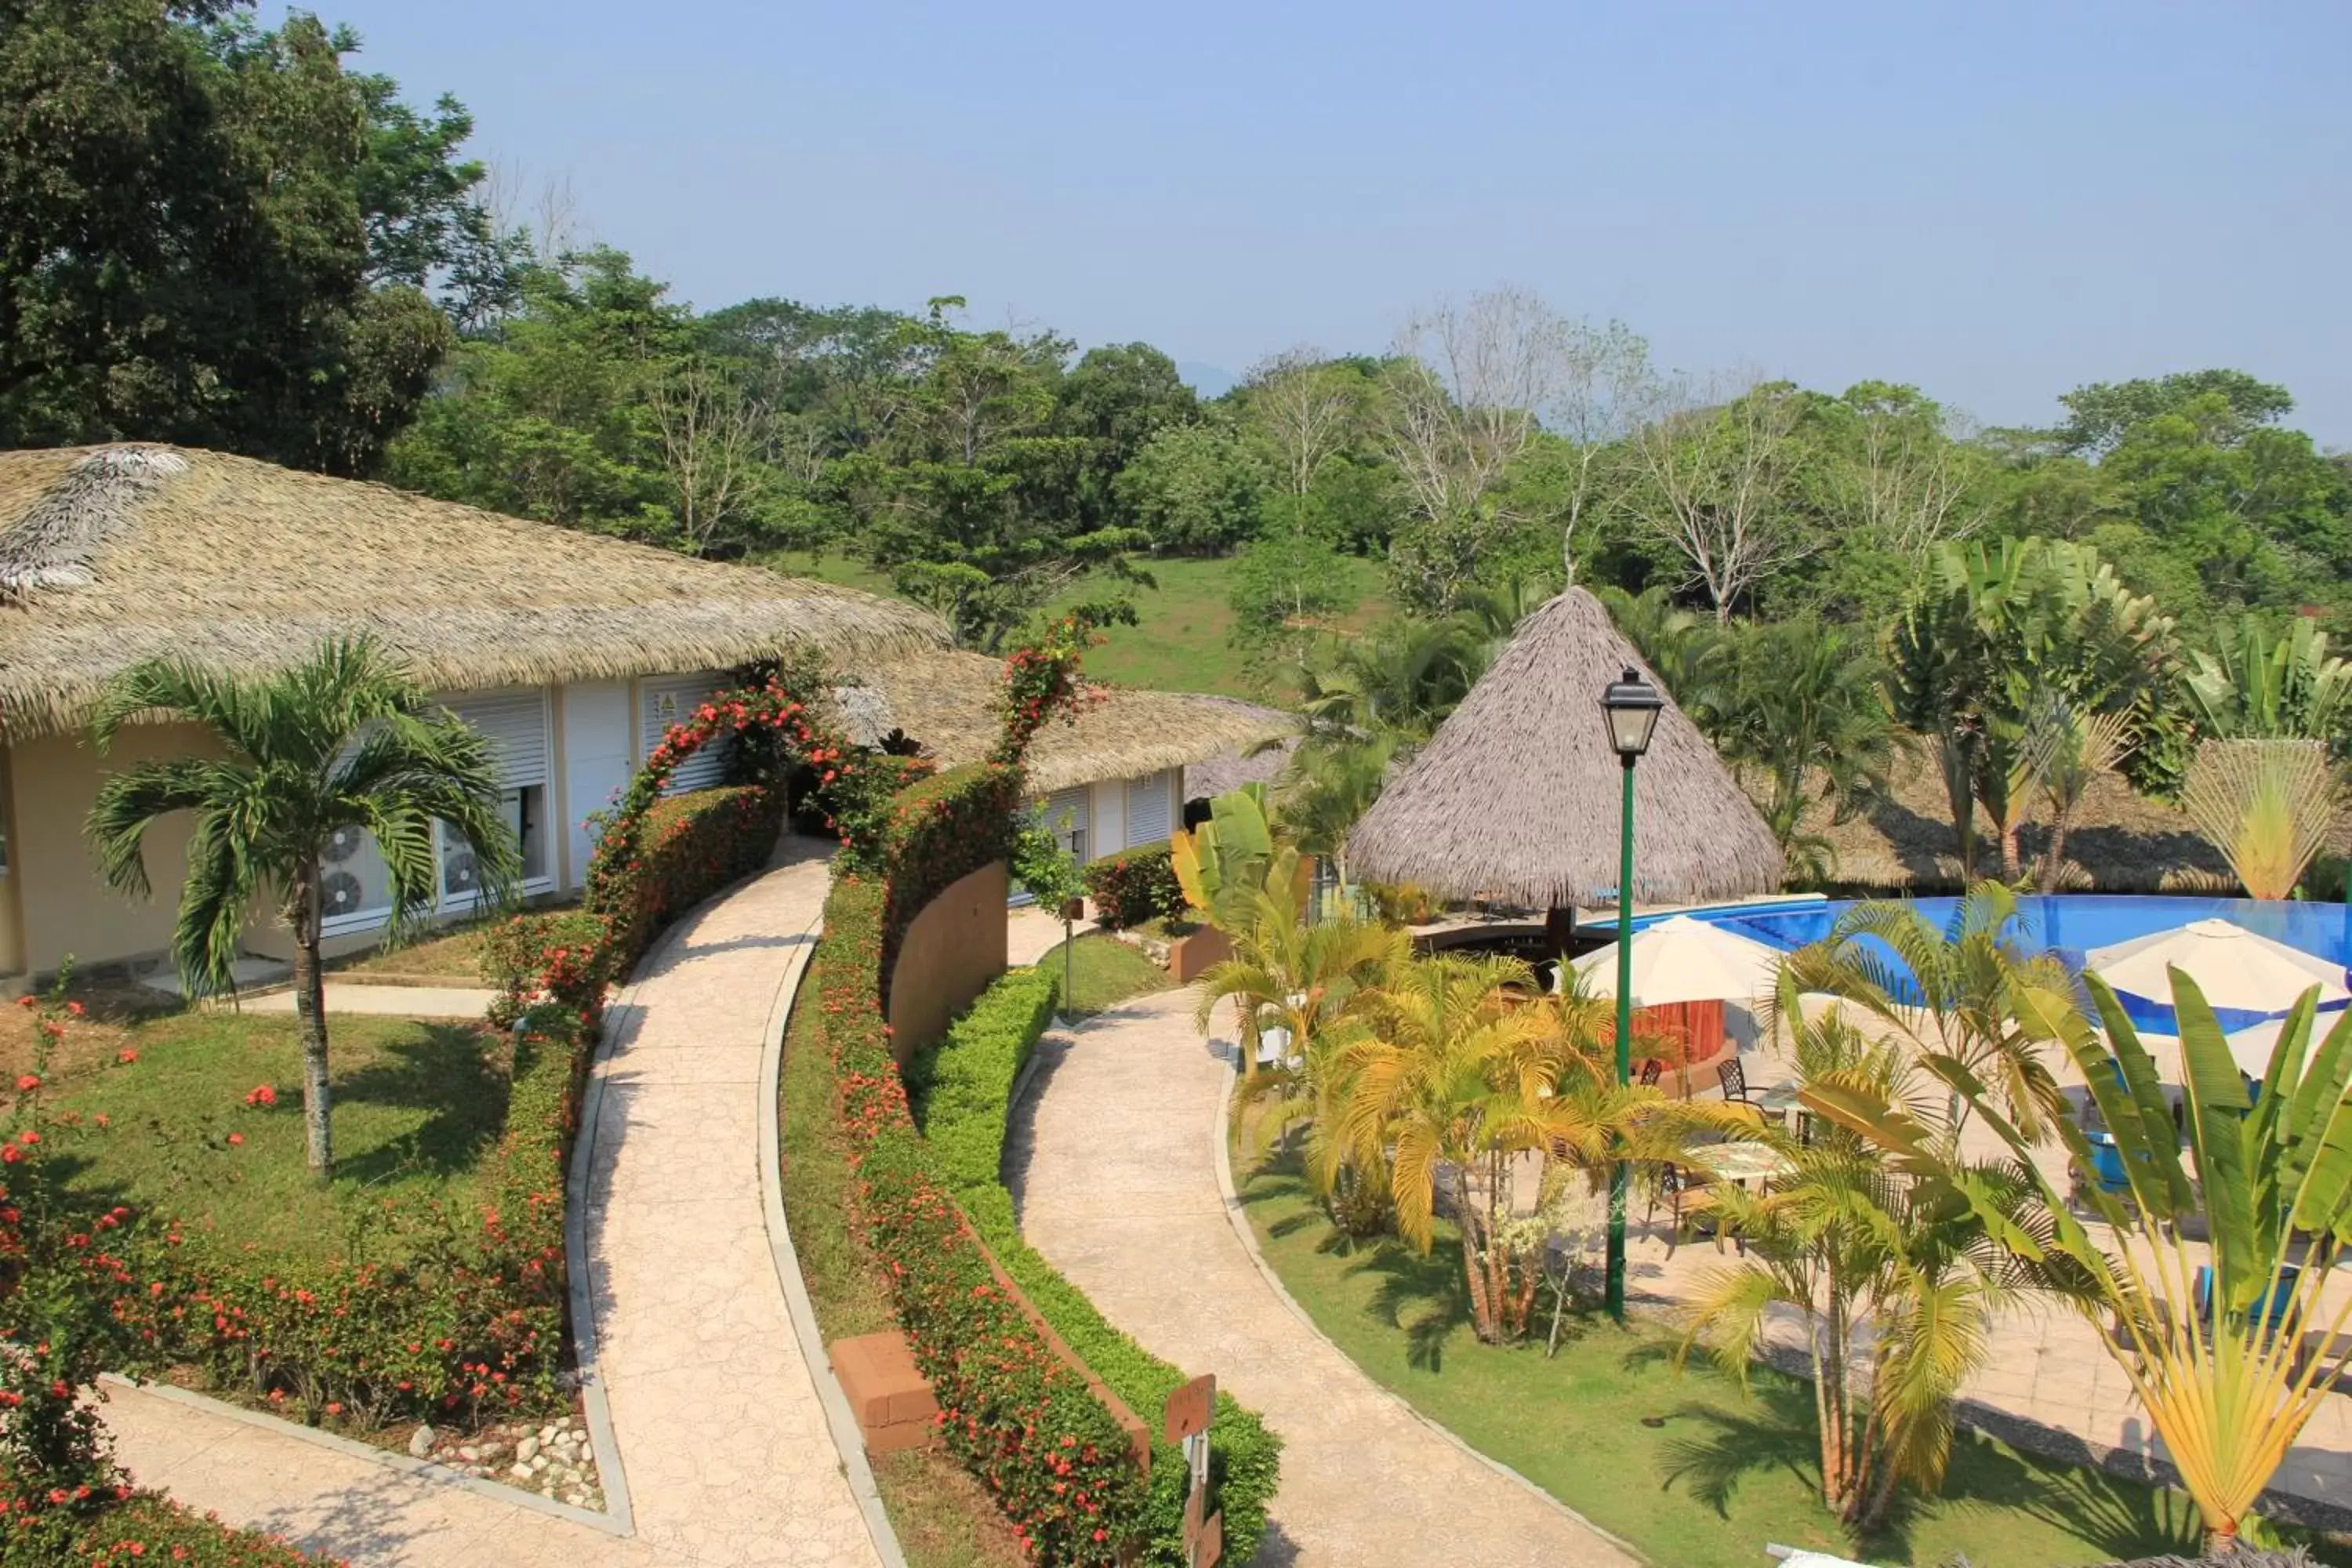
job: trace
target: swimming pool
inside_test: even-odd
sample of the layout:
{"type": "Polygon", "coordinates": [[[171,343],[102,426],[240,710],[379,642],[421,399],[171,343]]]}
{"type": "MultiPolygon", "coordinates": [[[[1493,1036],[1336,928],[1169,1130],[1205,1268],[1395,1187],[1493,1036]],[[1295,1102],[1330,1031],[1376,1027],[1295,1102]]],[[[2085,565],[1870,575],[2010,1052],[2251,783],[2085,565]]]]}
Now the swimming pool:
{"type": "MultiPolygon", "coordinates": [[[[2011,935],[2026,950],[2053,952],[2073,972],[2081,972],[2086,952],[2215,917],[2347,968],[2352,968],[2352,905],[2331,902],[2266,900],[2182,896],[2060,894],[2020,896],[2011,935]]],[[[1854,900],[1752,909],[1696,910],[1686,912],[1787,952],[1824,938],[1854,900]]],[[[2173,1009],[2155,1000],[2126,995],[2125,1008],[2140,1026],[2170,1034],[2174,1028],[2173,1009]]],[[[1958,897],[1907,900],[1932,925],[1948,926],[1960,904],[1958,897]]],[[[2270,1015],[2221,1010],[2218,1016],[2225,1028],[2242,1027],[2270,1015]]]]}

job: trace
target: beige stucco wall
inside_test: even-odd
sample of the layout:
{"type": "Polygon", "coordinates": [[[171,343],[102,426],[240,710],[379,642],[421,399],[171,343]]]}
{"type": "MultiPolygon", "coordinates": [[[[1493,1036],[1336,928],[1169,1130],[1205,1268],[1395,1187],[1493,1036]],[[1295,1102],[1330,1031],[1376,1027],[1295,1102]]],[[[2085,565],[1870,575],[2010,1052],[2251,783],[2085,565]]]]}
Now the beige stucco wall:
{"type": "Polygon", "coordinates": [[[1009,876],[1005,862],[996,860],[956,881],[917,914],[903,938],[889,979],[888,1021],[894,1056],[902,1066],[919,1047],[940,1037],[950,1021],[1007,968],[1009,876]]]}
{"type": "Polygon", "coordinates": [[[168,947],[185,868],[185,849],[190,826],[184,814],[164,818],[148,831],[144,856],[152,895],[136,902],[110,889],[99,877],[84,835],[84,823],[104,773],[135,761],[219,753],[207,731],[188,724],[141,724],[123,727],[108,755],[101,758],[80,736],[59,735],[20,742],[6,750],[12,814],[10,879],[16,883],[21,925],[19,967],[37,974],[51,973],[68,955],[86,966],[162,953],[168,947]]]}

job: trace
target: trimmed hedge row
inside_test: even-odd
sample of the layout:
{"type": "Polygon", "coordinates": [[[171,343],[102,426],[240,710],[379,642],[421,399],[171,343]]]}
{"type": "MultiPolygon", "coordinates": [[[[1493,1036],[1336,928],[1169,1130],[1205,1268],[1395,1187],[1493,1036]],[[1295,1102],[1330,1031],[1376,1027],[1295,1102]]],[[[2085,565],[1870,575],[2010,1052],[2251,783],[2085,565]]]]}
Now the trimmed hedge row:
{"type": "Polygon", "coordinates": [[[1137,847],[1095,859],[1082,868],[1081,877],[1103,922],[1115,928],[1129,928],[1154,919],[1181,914],[1187,902],[1172,866],[1171,845],[1166,842],[1137,847]]]}
{"type": "Polygon", "coordinates": [[[848,875],[835,882],[802,994],[818,1002],[819,1035],[835,1072],[843,1124],[852,1137],[859,1222],[886,1268],[896,1316],[940,1407],[939,1422],[948,1445],[989,1488],[1029,1552],[1048,1564],[1109,1565],[1118,1563],[1144,1510],[1144,1489],[1118,1422],[999,1285],[987,1256],[948,1190],[929,1173],[928,1151],[909,1115],[904,1084],[894,1064],[880,1002],[888,894],[869,879],[848,875]]]}
{"type": "MultiPolygon", "coordinates": [[[[908,1063],[906,1085],[937,1176],[950,1191],[1001,1265],[1066,1342],[1129,1406],[1150,1422],[1187,1374],[1147,1352],[1104,1319],[1094,1304],[1023,1239],[1001,1171],[1013,1090],[1052,1016],[1059,981],[1049,970],[1012,970],[990,987],[942,1037],[908,1063]]],[[[1223,1519],[1227,1562],[1247,1563],[1257,1549],[1278,1475],[1280,1439],[1253,1413],[1222,1392],[1212,1433],[1211,1483],[1223,1519]]],[[[1141,1532],[1149,1563],[1181,1568],[1185,1465],[1179,1447],[1157,1441],[1141,1532]]]]}

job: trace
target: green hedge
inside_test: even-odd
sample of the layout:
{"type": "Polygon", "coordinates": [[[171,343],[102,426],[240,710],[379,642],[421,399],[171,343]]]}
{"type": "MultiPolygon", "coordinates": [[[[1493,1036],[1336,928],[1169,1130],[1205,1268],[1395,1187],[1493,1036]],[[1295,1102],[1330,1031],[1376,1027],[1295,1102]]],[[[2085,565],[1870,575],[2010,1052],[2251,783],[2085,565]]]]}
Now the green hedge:
{"type": "Polygon", "coordinates": [[[986,1255],[945,1186],[930,1173],[929,1153],[912,1121],[879,1005],[887,894],[871,879],[852,876],[836,880],[801,996],[816,1000],[819,1033],[836,1080],[840,1118],[855,1152],[857,1220],[887,1274],[894,1311],[940,1409],[940,1422],[946,1443],[985,1484],[1032,1555],[1045,1564],[1108,1568],[1119,1562],[1145,1509],[1144,1489],[1116,1417],[998,1286],[986,1255]]]}
{"type": "Polygon", "coordinates": [[[604,916],[612,927],[611,958],[614,979],[622,978],[672,921],[723,889],[762,868],[773,853],[785,815],[782,791],[761,785],[737,785],[696,791],[658,800],[646,814],[635,855],[614,863],[601,854],[593,858],[583,902],[585,910],[604,916]]]}
{"type": "Polygon", "coordinates": [[[1166,842],[1137,847],[1095,859],[1082,868],[1082,879],[1103,921],[1115,928],[1134,927],[1154,919],[1181,914],[1187,903],[1172,866],[1171,846],[1166,842]]]}
{"type": "MultiPolygon", "coordinates": [[[[1068,1344],[1122,1400],[1153,1428],[1168,1396],[1187,1380],[1184,1372],[1150,1354],[1105,1320],[1090,1300],[1022,1238],[1001,1173],[1013,1089],[1055,1011],[1058,981],[1050,971],[1013,970],[993,984],[939,1041],[907,1064],[906,1085],[936,1176],[949,1188],[1001,1265],[1068,1344]]],[[[1280,1442],[1255,1414],[1222,1393],[1213,1430],[1211,1472],[1216,1504],[1223,1511],[1227,1562],[1248,1563],[1264,1533],[1266,1506],[1277,1481],[1280,1442]]],[[[1181,1568],[1184,1466],[1179,1447],[1155,1442],[1151,1491],[1142,1521],[1148,1563],[1181,1568]]]]}

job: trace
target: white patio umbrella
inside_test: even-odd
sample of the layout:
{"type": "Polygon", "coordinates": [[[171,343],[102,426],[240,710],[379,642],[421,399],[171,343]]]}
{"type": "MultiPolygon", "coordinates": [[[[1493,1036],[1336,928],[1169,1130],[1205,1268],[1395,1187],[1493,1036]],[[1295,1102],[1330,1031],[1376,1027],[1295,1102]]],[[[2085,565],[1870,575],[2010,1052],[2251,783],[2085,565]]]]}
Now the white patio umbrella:
{"type": "MultiPolygon", "coordinates": [[[[1771,994],[1782,954],[1774,948],[1693,917],[1676,916],[1636,932],[1633,940],[1633,998],[1637,1007],[1709,1000],[1750,1003],[1771,994]]],[[[1588,994],[1612,998],[1616,995],[1617,948],[1613,942],[1572,962],[1588,994]]]]}
{"type": "MultiPolygon", "coordinates": [[[[2273,1018],[2227,1035],[2226,1044],[2241,1070],[2259,1080],[2266,1077],[2272,1054],[2284,1029],[2284,1018],[2273,1018]]],[[[2310,1056],[2341,1021],[2345,1014],[2332,1009],[2315,1016],[2306,1037],[2303,1061],[2297,1064],[2298,1070],[2308,1064],[2310,1056]]]]}
{"type": "Polygon", "coordinates": [[[2085,964],[2116,990],[2168,1005],[2172,997],[2168,969],[2178,967],[2194,980],[2210,1004],[2218,1008],[2283,1014],[2303,991],[2317,984],[2322,1005],[2352,998],[2344,966],[2264,937],[2221,919],[2200,919],[2174,929],[2089,952],[2085,964]]]}

